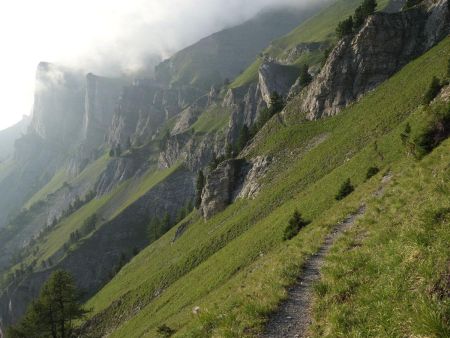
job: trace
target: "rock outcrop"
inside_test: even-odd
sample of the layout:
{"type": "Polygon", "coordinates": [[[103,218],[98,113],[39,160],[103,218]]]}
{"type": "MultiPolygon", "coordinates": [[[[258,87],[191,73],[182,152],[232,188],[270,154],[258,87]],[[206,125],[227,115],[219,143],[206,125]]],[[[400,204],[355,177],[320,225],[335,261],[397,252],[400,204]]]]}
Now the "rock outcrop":
{"type": "Polygon", "coordinates": [[[275,92],[284,97],[287,97],[291,87],[295,82],[298,77],[297,71],[293,67],[289,66],[282,65],[274,62],[266,61],[260,66],[259,73],[259,85],[261,92],[262,97],[268,106],[269,105],[271,95],[275,92]]]}
{"type": "Polygon", "coordinates": [[[260,156],[248,161],[241,159],[231,159],[223,162],[207,176],[206,184],[202,193],[202,201],[200,210],[204,218],[208,219],[224,209],[238,198],[255,198],[261,189],[261,180],[266,174],[271,162],[271,158],[260,156]]]}
{"type": "Polygon", "coordinates": [[[158,164],[159,168],[169,168],[179,162],[184,162],[187,168],[192,171],[195,172],[205,167],[213,159],[214,155],[219,156],[224,154],[225,150],[225,138],[220,134],[214,133],[206,135],[200,138],[194,136],[191,132],[174,135],[169,138],[165,147],[165,150],[160,153],[158,164]]]}
{"type": "Polygon", "coordinates": [[[97,76],[89,72],[86,77],[85,109],[83,119],[82,134],[83,140],[86,140],[94,146],[98,146],[104,142],[104,138],[112,122],[113,116],[122,93],[122,90],[125,84],[122,79],[113,79],[97,76]]]}
{"type": "Polygon", "coordinates": [[[242,160],[231,159],[223,162],[214,170],[208,175],[205,186],[202,193],[202,201],[200,210],[204,218],[208,219],[219,212],[222,211],[233,201],[236,188],[243,180],[242,174],[243,168],[247,164],[242,160]]]}
{"type": "Polygon", "coordinates": [[[284,52],[282,56],[276,59],[278,63],[285,64],[292,64],[296,62],[302,55],[307,54],[324,51],[328,45],[322,42],[310,42],[308,43],[301,43],[294,47],[284,52]]]}
{"type": "Polygon", "coordinates": [[[387,79],[409,62],[434,46],[450,33],[448,0],[429,0],[423,2],[420,6],[404,11],[396,13],[378,13],[368,18],[361,30],[353,37],[347,37],[341,40],[333,50],[321,72],[310,85],[301,104],[301,110],[307,113],[308,118],[312,120],[325,116],[335,115],[342,109],[387,79]]]}
{"type": "Polygon", "coordinates": [[[261,179],[266,175],[272,160],[270,157],[264,156],[258,156],[250,161],[250,169],[246,175],[238,196],[238,198],[252,199],[256,197],[260,191],[262,187],[261,179]]]}
{"type": "Polygon", "coordinates": [[[239,136],[240,131],[243,125],[252,126],[257,120],[262,110],[268,107],[262,96],[261,88],[259,83],[255,84],[252,84],[247,87],[245,87],[234,89],[230,89],[224,99],[223,106],[231,108],[231,114],[228,131],[227,142],[234,145],[239,136]]]}
{"type": "MultiPolygon", "coordinates": [[[[186,132],[198,118],[201,114],[206,108],[209,104],[208,103],[211,99],[207,96],[203,96],[196,101],[191,105],[183,111],[180,114],[174,127],[171,132],[172,136],[186,132]]],[[[211,101],[211,105],[213,104],[211,101]]]]}

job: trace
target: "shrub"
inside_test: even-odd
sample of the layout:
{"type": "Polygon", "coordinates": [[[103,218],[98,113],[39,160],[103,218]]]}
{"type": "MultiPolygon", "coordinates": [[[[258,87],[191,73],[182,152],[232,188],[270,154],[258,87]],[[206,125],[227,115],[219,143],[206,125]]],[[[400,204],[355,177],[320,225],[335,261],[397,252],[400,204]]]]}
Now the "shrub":
{"type": "Polygon", "coordinates": [[[341,186],[336,196],[335,197],[336,200],[341,200],[343,199],[349,195],[354,191],[354,187],[351,183],[351,179],[347,179],[341,186]]]}
{"type": "Polygon", "coordinates": [[[376,175],[380,171],[378,167],[371,167],[369,168],[368,169],[366,174],[366,178],[367,180],[371,178],[376,175]]]}
{"type": "Polygon", "coordinates": [[[425,94],[423,100],[424,104],[428,104],[436,98],[436,97],[439,93],[442,87],[442,86],[438,78],[434,76],[430,84],[429,88],[425,94]]]}
{"type": "Polygon", "coordinates": [[[283,239],[284,241],[289,240],[295,237],[300,231],[300,230],[308,224],[308,222],[304,220],[303,219],[300,213],[296,210],[293,215],[289,221],[289,223],[284,232],[283,239]]]}
{"type": "Polygon", "coordinates": [[[353,22],[353,18],[354,17],[350,16],[348,18],[340,22],[339,23],[336,29],[336,33],[339,39],[341,39],[346,36],[353,34],[353,26],[354,26],[353,22]]]}
{"type": "Polygon", "coordinates": [[[305,64],[301,66],[299,80],[302,88],[307,86],[311,83],[312,79],[312,77],[309,73],[309,68],[307,64],[305,64]]]}
{"type": "Polygon", "coordinates": [[[405,9],[408,9],[415,6],[423,1],[424,0],[407,0],[405,5],[404,6],[405,9]]]}
{"type": "Polygon", "coordinates": [[[443,108],[441,106],[437,106],[431,113],[429,120],[423,129],[420,131],[418,133],[414,140],[415,150],[415,156],[419,159],[429,153],[435,148],[442,142],[450,136],[450,106],[443,108]]]}
{"type": "Polygon", "coordinates": [[[237,144],[237,153],[240,153],[245,147],[248,143],[251,137],[250,136],[250,132],[248,127],[245,123],[241,128],[237,144]]]}
{"type": "Polygon", "coordinates": [[[165,324],[162,325],[157,328],[158,335],[159,333],[162,337],[166,338],[170,337],[175,334],[176,331],[165,324]]]}

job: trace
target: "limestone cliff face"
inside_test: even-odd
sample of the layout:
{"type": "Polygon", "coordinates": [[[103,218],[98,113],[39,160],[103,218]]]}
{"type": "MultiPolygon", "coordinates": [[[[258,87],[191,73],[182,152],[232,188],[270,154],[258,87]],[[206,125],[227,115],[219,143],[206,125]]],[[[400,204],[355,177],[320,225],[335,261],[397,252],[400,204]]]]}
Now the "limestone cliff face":
{"type": "MultiPolygon", "coordinates": [[[[144,136],[151,136],[166,119],[165,114],[161,109],[153,104],[155,89],[156,88],[141,84],[134,84],[124,88],[115,113],[109,135],[108,142],[111,146],[115,146],[119,144],[123,146],[129,141],[136,141],[144,136]]],[[[146,140],[139,140],[143,142],[146,140]]]]}
{"type": "Polygon", "coordinates": [[[204,218],[207,219],[222,211],[230,204],[238,198],[255,198],[261,189],[261,180],[266,174],[272,160],[267,157],[258,157],[249,161],[242,159],[233,159],[222,162],[216,169],[209,173],[207,177],[206,184],[202,193],[202,201],[200,210],[204,218]]]}
{"type": "Polygon", "coordinates": [[[168,141],[164,150],[160,154],[158,164],[160,168],[169,168],[179,162],[184,162],[187,168],[192,171],[195,172],[203,168],[212,160],[214,155],[219,156],[225,154],[225,139],[221,134],[211,133],[200,138],[194,136],[191,132],[181,134],[173,135],[168,141]]]}
{"type": "Polygon", "coordinates": [[[414,58],[419,56],[432,47],[450,33],[449,19],[449,12],[447,0],[430,0],[424,2],[421,6],[409,10],[396,13],[377,13],[369,18],[359,32],[353,37],[348,37],[341,40],[332,52],[320,73],[310,85],[304,96],[301,108],[307,115],[309,119],[315,119],[325,116],[335,115],[342,109],[387,79],[414,58]]]}
{"type": "Polygon", "coordinates": [[[91,73],[89,73],[86,77],[85,108],[83,117],[82,134],[83,139],[88,141],[95,146],[97,146],[104,142],[104,138],[112,122],[113,116],[124,86],[124,81],[120,79],[113,79],[97,76],[91,73]]]}
{"type": "Polygon", "coordinates": [[[208,175],[205,186],[202,193],[202,201],[200,209],[203,216],[207,219],[219,212],[224,210],[233,200],[233,195],[236,188],[240,181],[242,180],[241,175],[242,168],[245,162],[242,160],[236,160],[232,159],[223,162],[214,170],[208,175]]]}
{"type": "Polygon", "coordinates": [[[192,104],[187,108],[180,113],[178,117],[174,127],[171,132],[172,135],[182,134],[188,130],[201,114],[207,107],[214,104],[214,102],[210,96],[204,95],[198,99],[192,104]]]}
{"type": "Polygon", "coordinates": [[[30,129],[44,140],[56,143],[61,146],[65,144],[73,143],[74,139],[79,139],[84,111],[84,95],[85,91],[84,82],[82,75],[59,66],[47,63],[40,63],[37,70],[36,77],[36,88],[32,118],[30,129]]]}
{"type": "Polygon", "coordinates": [[[286,98],[290,90],[290,89],[296,80],[298,76],[296,72],[293,67],[286,66],[273,62],[266,61],[260,66],[259,73],[259,85],[261,92],[262,97],[268,106],[269,105],[271,95],[275,92],[286,98]]]}
{"type": "Polygon", "coordinates": [[[240,130],[245,123],[248,126],[253,125],[257,120],[261,111],[265,108],[267,108],[267,104],[263,98],[260,83],[256,84],[252,84],[247,87],[234,89],[230,89],[224,99],[222,105],[225,107],[229,107],[232,111],[229,123],[229,128],[227,138],[227,142],[234,145],[239,136],[240,130]]]}
{"type": "Polygon", "coordinates": [[[119,144],[124,145],[130,140],[133,143],[143,143],[149,140],[162,125],[169,119],[177,115],[196,100],[200,95],[196,90],[189,88],[185,88],[169,89],[161,87],[151,80],[135,80],[133,84],[124,88],[117,105],[108,136],[108,145],[115,146],[119,144]]]}
{"type": "Polygon", "coordinates": [[[229,143],[233,144],[237,141],[241,129],[243,125],[252,126],[257,120],[262,110],[266,108],[270,105],[270,98],[274,91],[286,98],[287,98],[298,76],[297,71],[292,67],[279,64],[273,61],[266,61],[260,67],[258,74],[258,82],[245,87],[233,89],[229,89],[221,105],[232,108],[232,113],[230,118],[228,135],[227,139],[229,143]]]}

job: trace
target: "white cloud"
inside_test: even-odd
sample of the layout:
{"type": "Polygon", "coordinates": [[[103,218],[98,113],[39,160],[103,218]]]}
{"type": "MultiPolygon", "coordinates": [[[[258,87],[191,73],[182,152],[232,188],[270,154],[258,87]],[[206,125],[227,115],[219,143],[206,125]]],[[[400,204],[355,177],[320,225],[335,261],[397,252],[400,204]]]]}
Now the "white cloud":
{"type": "Polygon", "coordinates": [[[0,59],[2,68],[0,82],[0,130],[11,124],[30,112],[33,98],[35,69],[39,61],[55,62],[83,68],[90,71],[105,72],[113,67],[134,68],[139,66],[144,56],[149,53],[156,53],[165,57],[211,33],[249,18],[265,7],[272,5],[291,4],[305,4],[308,0],[107,0],[3,0],[0,5],[0,40],[2,45],[0,59]]]}

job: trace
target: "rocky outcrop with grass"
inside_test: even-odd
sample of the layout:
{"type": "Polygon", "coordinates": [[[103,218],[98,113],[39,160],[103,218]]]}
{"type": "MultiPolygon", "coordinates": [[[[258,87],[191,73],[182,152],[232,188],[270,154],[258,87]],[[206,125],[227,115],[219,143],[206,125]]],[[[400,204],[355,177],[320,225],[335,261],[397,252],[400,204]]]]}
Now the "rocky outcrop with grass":
{"type": "Polygon", "coordinates": [[[347,36],[340,41],[331,53],[320,73],[310,85],[301,104],[301,110],[307,113],[307,117],[311,120],[334,115],[369,91],[373,89],[391,76],[406,64],[432,47],[450,33],[449,9],[448,0],[430,0],[408,10],[396,13],[378,13],[368,18],[359,32],[354,36],[347,36]]]}

